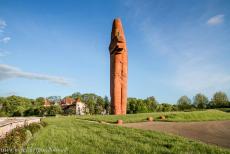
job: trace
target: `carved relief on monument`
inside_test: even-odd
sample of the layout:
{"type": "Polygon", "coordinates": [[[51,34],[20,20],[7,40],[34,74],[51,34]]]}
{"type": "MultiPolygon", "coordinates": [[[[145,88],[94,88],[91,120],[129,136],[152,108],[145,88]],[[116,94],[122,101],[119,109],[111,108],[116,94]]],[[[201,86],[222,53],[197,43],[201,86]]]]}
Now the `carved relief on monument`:
{"type": "Polygon", "coordinates": [[[126,42],[125,38],[124,33],[120,19],[116,19],[113,21],[113,25],[111,35],[111,42],[109,47],[110,55],[110,92],[111,98],[112,110],[113,114],[126,114],[127,94],[127,86],[128,66],[128,62],[126,42]]]}

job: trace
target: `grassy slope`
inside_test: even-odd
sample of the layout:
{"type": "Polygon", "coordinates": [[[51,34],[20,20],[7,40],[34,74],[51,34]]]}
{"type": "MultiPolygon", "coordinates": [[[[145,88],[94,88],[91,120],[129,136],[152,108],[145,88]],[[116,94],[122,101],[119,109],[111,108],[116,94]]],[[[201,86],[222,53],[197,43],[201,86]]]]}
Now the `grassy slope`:
{"type": "Polygon", "coordinates": [[[81,153],[144,153],[192,153],[197,154],[202,153],[230,153],[229,150],[219,148],[219,147],[207,145],[180,137],[169,135],[151,131],[146,131],[135,129],[122,127],[113,125],[101,124],[77,119],[73,117],[60,117],[56,118],[48,118],[44,119],[50,124],[41,131],[35,135],[34,139],[32,139],[28,145],[28,148],[39,148],[43,149],[54,148],[63,149],[67,150],[63,153],[74,153],[72,154],[81,153]]]}
{"type": "Polygon", "coordinates": [[[206,111],[202,111],[184,112],[165,112],[145,113],[135,114],[119,115],[93,115],[79,116],[76,118],[83,119],[97,121],[104,121],[112,123],[116,122],[118,119],[122,119],[123,121],[127,123],[130,122],[135,122],[146,121],[147,117],[152,116],[150,117],[154,117],[155,120],[159,120],[159,116],[161,115],[165,115],[166,117],[166,121],[178,121],[182,122],[187,121],[200,121],[219,120],[230,120],[230,113],[222,112],[224,111],[214,110],[204,110],[206,111]]]}

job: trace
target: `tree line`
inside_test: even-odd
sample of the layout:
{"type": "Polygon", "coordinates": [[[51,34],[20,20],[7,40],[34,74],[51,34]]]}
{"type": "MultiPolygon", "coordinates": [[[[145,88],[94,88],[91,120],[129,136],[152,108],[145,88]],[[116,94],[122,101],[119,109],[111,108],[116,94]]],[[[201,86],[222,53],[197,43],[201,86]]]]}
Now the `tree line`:
{"type": "Polygon", "coordinates": [[[60,105],[53,105],[48,107],[44,107],[44,99],[45,98],[41,97],[35,99],[31,99],[23,97],[17,96],[10,96],[8,97],[0,97],[0,117],[3,116],[33,116],[31,115],[40,116],[50,116],[58,114],[56,113],[61,113],[61,109],[60,105]]]}
{"type": "Polygon", "coordinates": [[[177,103],[178,109],[181,110],[198,109],[203,109],[220,108],[228,108],[230,107],[230,103],[228,98],[226,94],[226,93],[219,91],[221,92],[216,92],[213,96],[211,100],[207,99],[209,98],[203,94],[199,93],[194,96],[193,101],[189,98],[186,96],[184,96],[180,97],[177,103]]]}
{"type": "MultiPolygon", "coordinates": [[[[195,95],[192,100],[186,96],[183,96],[178,99],[177,104],[162,103],[158,103],[154,96],[148,97],[146,99],[142,99],[131,97],[133,98],[128,98],[127,103],[127,113],[130,114],[152,112],[161,112],[178,111],[195,110],[200,109],[223,108],[230,108],[230,103],[226,93],[222,92],[216,92],[210,101],[205,95],[200,93],[195,95]]],[[[75,108],[70,108],[67,110],[63,110],[60,105],[61,97],[59,96],[51,96],[47,98],[50,102],[53,102],[51,106],[47,107],[44,106],[44,99],[46,98],[40,97],[35,99],[31,99],[23,97],[17,96],[10,96],[8,97],[0,97],[0,116],[50,116],[58,114],[75,114],[75,108]]],[[[80,98],[80,100],[86,104],[86,114],[111,114],[111,102],[107,96],[103,97],[99,96],[95,94],[91,93],[82,94],[77,92],[65,97],[70,97],[74,99],[80,98]]]]}
{"type": "Polygon", "coordinates": [[[200,110],[204,109],[221,108],[230,108],[230,103],[226,93],[219,91],[221,92],[216,92],[213,96],[211,100],[207,99],[209,98],[203,94],[199,93],[194,96],[192,101],[189,97],[185,96],[181,96],[178,100],[176,104],[162,103],[158,103],[154,97],[149,97],[145,99],[129,98],[128,99],[127,109],[127,113],[137,113],[156,112],[160,112],[179,111],[183,111],[200,110]]]}

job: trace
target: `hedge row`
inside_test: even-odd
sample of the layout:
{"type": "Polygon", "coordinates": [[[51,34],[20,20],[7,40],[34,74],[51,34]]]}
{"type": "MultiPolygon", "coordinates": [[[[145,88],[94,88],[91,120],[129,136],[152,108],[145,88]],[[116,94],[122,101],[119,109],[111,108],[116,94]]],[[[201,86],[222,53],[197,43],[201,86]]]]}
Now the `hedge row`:
{"type": "Polygon", "coordinates": [[[14,129],[9,133],[6,134],[5,138],[1,139],[0,142],[0,154],[3,153],[21,153],[23,150],[23,148],[37,131],[42,128],[46,126],[47,124],[46,122],[42,121],[39,123],[31,123],[31,124],[24,127],[18,127],[14,129]]]}

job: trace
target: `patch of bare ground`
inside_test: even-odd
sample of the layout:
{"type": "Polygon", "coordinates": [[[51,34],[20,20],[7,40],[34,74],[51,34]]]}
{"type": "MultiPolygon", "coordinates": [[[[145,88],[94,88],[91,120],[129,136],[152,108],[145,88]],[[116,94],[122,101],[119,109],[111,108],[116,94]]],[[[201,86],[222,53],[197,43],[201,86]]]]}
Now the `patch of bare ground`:
{"type": "Polygon", "coordinates": [[[174,134],[189,138],[190,138],[204,142],[209,144],[213,144],[224,147],[229,148],[230,148],[230,120],[226,120],[228,121],[214,121],[194,122],[156,122],[158,121],[150,122],[129,123],[127,123],[122,126],[136,128],[147,130],[152,130],[161,132],[174,134]]]}

